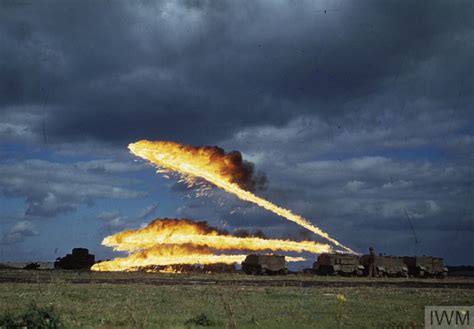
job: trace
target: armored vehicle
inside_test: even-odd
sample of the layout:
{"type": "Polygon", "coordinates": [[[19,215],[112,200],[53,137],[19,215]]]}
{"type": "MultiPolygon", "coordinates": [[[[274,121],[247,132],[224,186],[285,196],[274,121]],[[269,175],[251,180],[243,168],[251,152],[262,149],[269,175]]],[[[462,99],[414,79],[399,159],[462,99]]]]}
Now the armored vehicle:
{"type": "Polygon", "coordinates": [[[359,264],[359,256],[352,254],[335,254],[323,253],[318,256],[317,261],[313,265],[313,273],[320,275],[353,275],[362,276],[364,271],[364,266],[359,264]]]}
{"type": "Polygon", "coordinates": [[[444,268],[443,258],[440,258],[428,256],[417,256],[409,257],[407,256],[402,258],[407,267],[409,275],[420,277],[431,277],[446,278],[448,270],[445,266],[444,268]]]}
{"type": "Polygon", "coordinates": [[[72,254],[68,254],[61,258],[57,258],[54,264],[54,268],[58,269],[77,270],[81,269],[85,269],[89,270],[95,262],[95,256],[89,253],[88,249],[84,248],[72,248],[72,254]]]}
{"type": "Polygon", "coordinates": [[[35,270],[40,268],[40,264],[37,262],[31,262],[33,263],[29,263],[24,266],[23,269],[31,270],[35,270]]]}
{"type": "Polygon", "coordinates": [[[379,255],[380,256],[372,255],[364,255],[360,257],[360,264],[364,266],[364,275],[380,277],[408,277],[408,269],[404,262],[403,257],[379,255]],[[371,266],[375,269],[374,273],[370,273],[371,266]]]}
{"type": "Polygon", "coordinates": [[[286,267],[285,256],[275,255],[267,255],[249,254],[242,263],[242,271],[247,274],[251,274],[255,275],[262,274],[287,274],[288,271],[286,267]]]}

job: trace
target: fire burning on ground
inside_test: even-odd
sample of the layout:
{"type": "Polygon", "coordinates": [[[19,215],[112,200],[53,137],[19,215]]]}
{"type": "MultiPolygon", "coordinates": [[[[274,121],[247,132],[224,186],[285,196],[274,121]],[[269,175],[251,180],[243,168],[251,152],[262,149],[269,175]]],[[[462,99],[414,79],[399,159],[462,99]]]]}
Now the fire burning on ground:
{"type": "MultiPolygon", "coordinates": [[[[161,271],[174,271],[171,265],[182,264],[232,264],[242,262],[247,255],[234,253],[244,251],[273,251],[322,253],[333,251],[331,245],[310,241],[295,241],[265,238],[254,236],[242,237],[233,235],[208,226],[206,222],[195,222],[184,219],[165,219],[156,219],[144,228],[124,231],[107,237],[101,243],[120,251],[129,251],[129,256],[95,264],[91,269],[97,271],[130,271],[157,265],[166,267],[161,271]],[[222,251],[229,252],[225,255],[222,251]]],[[[130,152],[158,166],[158,173],[177,172],[190,186],[196,182],[196,178],[200,178],[236,196],[242,200],[253,203],[293,222],[324,238],[345,252],[354,252],[302,217],[250,192],[263,181],[254,179],[252,164],[244,161],[240,153],[236,151],[228,153],[217,147],[196,147],[170,142],[154,142],[143,140],[129,145],[130,152]]],[[[287,261],[304,261],[302,257],[287,257],[287,261]]]]}
{"type": "MultiPolygon", "coordinates": [[[[127,257],[120,258],[95,264],[91,269],[94,271],[133,271],[153,265],[200,264],[214,264],[218,263],[227,264],[241,263],[246,258],[246,254],[227,255],[219,254],[214,254],[212,249],[205,247],[200,247],[189,245],[159,245],[132,254],[127,257]]],[[[306,260],[302,257],[286,257],[286,261],[293,262],[306,260]]]]}
{"type": "Polygon", "coordinates": [[[324,238],[347,252],[355,252],[339,242],[301,216],[295,214],[290,210],[277,206],[269,201],[257,196],[244,188],[248,183],[250,177],[239,152],[225,153],[222,149],[215,147],[196,147],[169,142],[141,140],[128,146],[131,152],[135,155],[147,160],[160,167],[168,170],[175,171],[185,176],[191,180],[195,177],[199,177],[232,194],[245,201],[251,202],[259,206],[293,222],[324,238]]]}
{"type": "MultiPolygon", "coordinates": [[[[308,252],[317,253],[332,251],[330,245],[309,241],[303,241],[299,242],[286,240],[272,239],[265,239],[257,237],[237,237],[208,226],[206,222],[195,222],[185,219],[157,219],[144,228],[124,231],[105,238],[102,244],[112,247],[116,250],[133,252],[128,257],[120,258],[96,264],[91,268],[96,271],[116,271],[131,270],[152,265],[197,264],[211,264],[218,263],[229,264],[242,262],[246,254],[216,254],[217,250],[236,251],[263,251],[267,250],[276,251],[308,252]]],[[[287,257],[287,261],[304,261],[303,257],[287,257]]]]}
{"type": "Polygon", "coordinates": [[[133,253],[129,256],[95,264],[91,269],[95,271],[131,271],[153,265],[195,264],[205,264],[222,263],[229,264],[241,262],[247,255],[215,255],[211,249],[207,247],[190,245],[159,245],[133,253]]]}

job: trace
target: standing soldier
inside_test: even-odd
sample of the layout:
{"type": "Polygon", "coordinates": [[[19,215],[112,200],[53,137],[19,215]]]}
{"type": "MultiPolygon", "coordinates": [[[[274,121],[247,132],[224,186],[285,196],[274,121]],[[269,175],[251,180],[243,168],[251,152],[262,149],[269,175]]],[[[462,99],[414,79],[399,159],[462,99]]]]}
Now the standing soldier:
{"type": "Polygon", "coordinates": [[[375,266],[375,255],[373,247],[370,247],[369,250],[369,277],[375,277],[377,276],[377,272],[375,266]]]}

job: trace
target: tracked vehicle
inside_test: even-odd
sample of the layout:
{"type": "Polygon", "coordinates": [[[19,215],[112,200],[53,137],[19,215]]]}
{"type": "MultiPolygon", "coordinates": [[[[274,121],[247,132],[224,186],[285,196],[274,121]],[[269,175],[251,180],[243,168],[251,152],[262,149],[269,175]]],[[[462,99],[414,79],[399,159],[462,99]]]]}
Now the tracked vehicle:
{"type": "Polygon", "coordinates": [[[313,265],[313,273],[319,275],[340,275],[351,276],[353,275],[362,276],[364,272],[364,266],[359,264],[359,256],[351,254],[335,254],[323,253],[318,256],[317,261],[313,265]]]}
{"type": "Polygon", "coordinates": [[[406,256],[402,258],[404,262],[408,268],[408,273],[413,276],[422,278],[423,277],[432,277],[445,278],[447,277],[448,269],[444,265],[443,258],[434,257],[428,256],[414,256],[412,257],[406,256]]]}
{"type": "Polygon", "coordinates": [[[286,267],[285,256],[275,255],[269,255],[249,254],[242,263],[242,271],[247,274],[259,275],[266,274],[287,274],[288,270],[286,267]]]}
{"type": "Polygon", "coordinates": [[[95,257],[93,254],[89,254],[89,250],[85,248],[72,248],[72,254],[68,254],[61,258],[57,258],[54,264],[54,269],[78,270],[89,270],[95,262],[95,257]]]}

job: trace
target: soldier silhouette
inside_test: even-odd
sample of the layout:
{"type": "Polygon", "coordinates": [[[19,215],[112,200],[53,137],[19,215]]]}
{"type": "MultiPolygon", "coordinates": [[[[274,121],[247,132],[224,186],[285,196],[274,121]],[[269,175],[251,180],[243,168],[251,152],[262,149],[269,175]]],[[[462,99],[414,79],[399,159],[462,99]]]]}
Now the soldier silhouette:
{"type": "Polygon", "coordinates": [[[369,277],[375,277],[377,276],[377,272],[375,266],[375,255],[373,247],[369,247],[369,277]]]}

